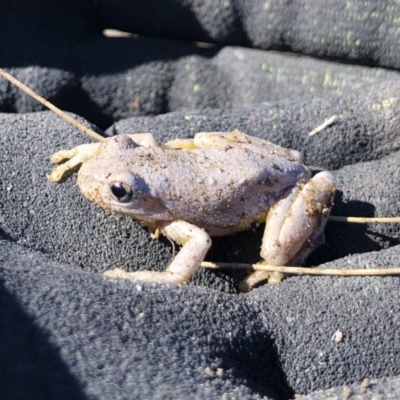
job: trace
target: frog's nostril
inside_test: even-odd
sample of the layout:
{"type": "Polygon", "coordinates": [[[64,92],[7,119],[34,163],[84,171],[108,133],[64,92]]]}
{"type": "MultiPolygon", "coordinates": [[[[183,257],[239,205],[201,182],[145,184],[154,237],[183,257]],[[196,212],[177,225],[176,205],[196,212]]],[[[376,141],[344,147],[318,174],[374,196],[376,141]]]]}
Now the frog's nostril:
{"type": "Polygon", "coordinates": [[[123,202],[128,202],[132,197],[132,188],[128,185],[122,182],[115,182],[110,185],[110,189],[112,194],[118,201],[123,202]]]}

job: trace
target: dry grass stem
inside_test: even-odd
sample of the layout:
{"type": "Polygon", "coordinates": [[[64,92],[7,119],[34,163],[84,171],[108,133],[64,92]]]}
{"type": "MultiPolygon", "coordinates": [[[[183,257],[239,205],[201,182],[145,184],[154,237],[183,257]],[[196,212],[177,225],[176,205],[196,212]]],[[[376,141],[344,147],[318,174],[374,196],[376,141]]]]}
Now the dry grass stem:
{"type": "Polygon", "coordinates": [[[335,123],[339,118],[337,115],[333,115],[333,116],[326,120],[320,125],[318,126],[310,132],[308,134],[309,137],[311,137],[321,132],[321,131],[335,123]]]}
{"type": "MultiPolygon", "coordinates": [[[[70,116],[36,93],[11,75],[6,72],[0,67],[0,75],[12,83],[46,107],[71,124],[83,132],[95,139],[101,142],[105,142],[106,139],[91,129],[80,123],[70,116]]],[[[337,222],[358,223],[371,223],[375,222],[384,223],[400,223],[400,217],[386,218],[347,217],[337,216],[330,216],[328,220],[337,222]]],[[[338,116],[334,115],[319,126],[309,133],[309,136],[313,136],[338,120],[338,116]]],[[[104,34],[113,36],[114,32],[113,30],[106,30],[104,34]]]]}
{"type": "Polygon", "coordinates": [[[227,263],[202,262],[200,267],[212,269],[245,269],[249,271],[256,271],[279,272],[287,274],[304,275],[318,275],[341,276],[379,276],[400,275],[400,268],[396,267],[392,268],[378,269],[327,269],[313,268],[289,266],[276,266],[264,264],[227,263]]]}
{"type": "Polygon", "coordinates": [[[74,126],[88,135],[101,142],[105,142],[107,140],[94,131],[80,123],[45,99],[37,94],[32,90],[23,84],[11,75],[6,72],[0,68],[0,75],[15,85],[27,94],[34,98],[43,105],[68,122],[74,126]]]}
{"type": "Polygon", "coordinates": [[[329,220],[332,221],[338,222],[355,223],[400,223],[400,217],[370,217],[372,218],[364,217],[355,217],[333,216],[329,216],[329,220]]]}

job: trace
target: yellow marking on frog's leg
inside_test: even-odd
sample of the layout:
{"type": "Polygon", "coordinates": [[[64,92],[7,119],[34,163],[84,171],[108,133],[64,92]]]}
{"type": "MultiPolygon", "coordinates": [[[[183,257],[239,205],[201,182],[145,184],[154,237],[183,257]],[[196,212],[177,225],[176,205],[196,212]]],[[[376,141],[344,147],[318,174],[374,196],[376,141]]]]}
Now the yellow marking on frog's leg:
{"type": "Polygon", "coordinates": [[[193,139],[175,139],[160,145],[161,148],[166,149],[180,149],[184,150],[203,149],[216,149],[227,150],[232,147],[232,145],[239,143],[250,143],[248,136],[238,130],[235,130],[231,132],[198,132],[193,139]]]}
{"type": "Polygon", "coordinates": [[[229,140],[226,139],[227,132],[200,132],[195,135],[194,139],[194,144],[196,148],[203,149],[217,149],[221,150],[226,151],[233,147],[233,143],[229,140]]]}
{"type": "Polygon", "coordinates": [[[196,134],[193,140],[196,148],[207,149],[217,149],[226,151],[233,147],[240,149],[245,148],[241,145],[248,145],[252,144],[252,140],[255,139],[259,141],[266,142],[259,139],[253,138],[240,131],[236,129],[230,132],[200,132],[196,134]]]}
{"type": "Polygon", "coordinates": [[[166,236],[176,242],[182,244],[182,248],[165,271],[161,272],[149,271],[125,272],[119,269],[111,270],[104,273],[106,276],[127,279],[134,279],[147,282],[178,284],[184,284],[190,279],[200,266],[211,244],[211,238],[203,229],[184,221],[175,221],[164,223],[161,227],[161,232],[166,236]]]}
{"type": "Polygon", "coordinates": [[[148,230],[151,238],[154,239],[159,239],[161,231],[160,233],[160,227],[158,227],[155,229],[149,228],[148,230]]]}
{"type": "Polygon", "coordinates": [[[165,149],[173,149],[192,150],[196,148],[196,147],[193,139],[175,139],[170,141],[169,141],[159,146],[162,148],[165,149]]]}
{"type": "Polygon", "coordinates": [[[56,153],[51,156],[51,161],[57,164],[62,163],[62,164],[52,170],[54,171],[47,175],[48,180],[55,183],[61,182],[66,174],[78,167],[83,163],[91,159],[99,154],[103,147],[103,143],[91,143],[81,145],[69,150],[62,150],[56,153]]]}

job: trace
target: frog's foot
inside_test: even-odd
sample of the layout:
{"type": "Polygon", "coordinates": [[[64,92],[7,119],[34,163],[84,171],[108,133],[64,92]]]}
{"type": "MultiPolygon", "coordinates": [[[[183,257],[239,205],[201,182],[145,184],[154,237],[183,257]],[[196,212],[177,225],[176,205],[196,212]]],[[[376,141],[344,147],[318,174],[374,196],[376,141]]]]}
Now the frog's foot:
{"type": "Polygon", "coordinates": [[[204,258],[211,244],[211,240],[209,236],[203,229],[184,221],[175,221],[164,223],[160,229],[161,233],[176,242],[182,244],[182,248],[165,271],[161,272],[146,271],[128,272],[117,269],[105,272],[106,276],[128,279],[133,279],[148,282],[178,284],[185,284],[192,276],[196,272],[204,258]]]}
{"type": "Polygon", "coordinates": [[[270,285],[275,285],[280,283],[286,276],[286,275],[280,272],[255,271],[242,280],[239,285],[239,290],[242,292],[249,292],[252,288],[257,286],[266,282],[270,285]]]}
{"type": "MultiPolygon", "coordinates": [[[[333,198],[335,191],[335,184],[333,176],[328,172],[323,171],[317,174],[302,187],[299,186],[293,189],[277,202],[274,208],[269,212],[261,249],[261,255],[267,264],[280,266],[291,265],[298,265],[317,247],[323,242],[324,236],[323,232],[333,203],[333,198]]],[[[256,273],[254,277],[247,277],[247,282],[257,284],[269,276],[256,273]]]]}
{"type": "Polygon", "coordinates": [[[268,223],[266,226],[263,238],[261,253],[262,258],[268,263],[274,265],[287,265],[293,260],[299,259],[299,255],[305,251],[309,253],[321,242],[321,238],[333,203],[333,198],[335,191],[335,186],[334,177],[328,172],[324,171],[317,174],[302,187],[298,186],[287,195],[280,200],[267,216],[268,223]]]}
{"type": "Polygon", "coordinates": [[[116,268],[112,270],[108,270],[103,273],[103,275],[108,277],[115,278],[127,279],[131,279],[130,276],[131,273],[125,271],[119,268],[116,268]]]}
{"type": "Polygon", "coordinates": [[[65,176],[65,175],[78,168],[83,163],[89,160],[94,157],[99,153],[102,148],[103,144],[101,143],[93,143],[89,144],[84,144],[76,147],[70,150],[62,150],[56,153],[51,156],[51,161],[57,164],[61,164],[52,171],[47,177],[51,182],[61,182],[65,176]]]}
{"type": "Polygon", "coordinates": [[[133,280],[137,280],[145,282],[153,282],[165,284],[181,284],[185,282],[177,281],[176,277],[168,271],[159,272],[151,271],[145,271],[127,272],[117,268],[116,269],[105,271],[104,275],[108,277],[116,278],[133,280]]]}

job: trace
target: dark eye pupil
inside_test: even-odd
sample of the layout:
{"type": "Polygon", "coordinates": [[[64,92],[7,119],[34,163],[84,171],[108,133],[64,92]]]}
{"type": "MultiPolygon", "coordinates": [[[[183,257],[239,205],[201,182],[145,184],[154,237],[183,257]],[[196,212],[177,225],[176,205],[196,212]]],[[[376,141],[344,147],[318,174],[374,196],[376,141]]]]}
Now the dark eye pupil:
{"type": "Polygon", "coordinates": [[[122,183],[117,183],[112,185],[111,190],[115,197],[120,198],[124,197],[126,195],[126,191],[122,183]]]}
{"type": "Polygon", "coordinates": [[[120,201],[125,202],[130,200],[132,196],[132,191],[130,187],[121,182],[117,182],[112,184],[110,188],[113,195],[120,201]]]}

